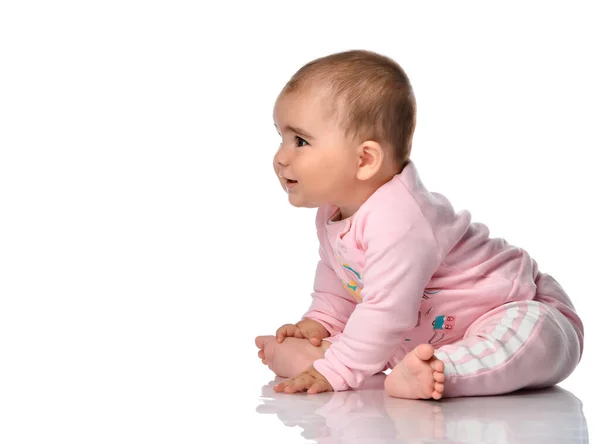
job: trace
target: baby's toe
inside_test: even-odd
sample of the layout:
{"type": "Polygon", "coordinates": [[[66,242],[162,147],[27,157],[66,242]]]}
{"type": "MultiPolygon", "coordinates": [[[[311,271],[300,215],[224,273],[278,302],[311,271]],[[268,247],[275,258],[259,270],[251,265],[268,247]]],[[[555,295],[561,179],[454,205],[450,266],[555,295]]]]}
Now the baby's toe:
{"type": "Polygon", "coordinates": [[[433,376],[435,382],[437,382],[441,383],[445,381],[445,377],[444,373],[440,372],[434,371],[433,376]]]}
{"type": "Polygon", "coordinates": [[[441,360],[437,359],[433,359],[430,363],[430,366],[434,371],[435,372],[443,373],[444,369],[444,364],[441,360]]]}
{"type": "Polygon", "coordinates": [[[434,388],[436,392],[443,393],[444,389],[444,385],[445,384],[436,382],[434,385],[434,388]]]}
{"type": "Polygon", "coordinates": [[[414,349],[415,357],[416,355],[419,359],[423,361],[427,361],[433,357],[434,353],[434,349],[431,345],[427,344],[421,344],[414,349]]]}
{"type": "Polygon", "coordinates": [[[265,335],[267,336],[257,336],[255,339],[255,344],[257,348],[264,349],[267,343],[276,338],[273,336],[265,335]]]}

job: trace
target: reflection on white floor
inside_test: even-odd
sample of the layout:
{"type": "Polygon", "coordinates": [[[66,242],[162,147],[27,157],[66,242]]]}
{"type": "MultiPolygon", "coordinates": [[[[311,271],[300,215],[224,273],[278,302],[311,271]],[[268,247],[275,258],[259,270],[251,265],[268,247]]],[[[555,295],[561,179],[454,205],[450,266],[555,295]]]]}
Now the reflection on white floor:
{"type": "Polygon", "coordinates": [[[378,374],[369,379],[361,390],[313,395],[301,394],[292,395],[275,393],[272,387],[284,379],[277,378],[263,388],[261,402],[256,411],[265,414],[275,414],[285,426],[299,426],[302,430],[301,435],[309,441],[321,444],[346,443],[438,442],[453,443],[588,443],[587,425],[580,400],[564,389],[557,387],[536,391],[524,391],[505,396],[447,399],[440,401],[406,400],[391,398],[383,392],[384,374],[378,374]]]}

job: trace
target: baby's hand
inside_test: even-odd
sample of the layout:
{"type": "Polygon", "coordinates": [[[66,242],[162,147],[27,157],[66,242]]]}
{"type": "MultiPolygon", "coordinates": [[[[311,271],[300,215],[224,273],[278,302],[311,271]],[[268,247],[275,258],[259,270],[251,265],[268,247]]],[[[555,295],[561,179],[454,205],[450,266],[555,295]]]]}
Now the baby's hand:
{"type": "Polygon", "coordinates": [[[323,339],[330,336],[330,335],[326,328],[318,322],[310,319],[305,319],[295,324],[286,324],[279,328],[276,333],[277,341],[280,343],[284,341],[285,337],[307,338],[311,344],[315,346],[320,346],[323,339]]]}
{"type": "Polygon", "coordinates": [[[311,366],[310,368],[298,375],[279,384],[274,387],[274,392],[283,392],[288,394],[305,391],[310,394],[312,394],[329,391],[334,391],[333,388],[324,376],[317,371],[311,366]]]}

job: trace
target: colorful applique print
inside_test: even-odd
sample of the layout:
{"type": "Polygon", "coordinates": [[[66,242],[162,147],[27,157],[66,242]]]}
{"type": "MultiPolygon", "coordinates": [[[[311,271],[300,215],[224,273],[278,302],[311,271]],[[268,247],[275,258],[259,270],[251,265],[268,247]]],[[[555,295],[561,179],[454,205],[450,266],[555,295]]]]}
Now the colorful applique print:
{"type": "Polygon", "coordinates": [[[422,299],[426,300],[430,299],[431,295],[433,295],[439,293],[441,290],[430,291],[424,290],[422,297],[422,299]]]}
{"type": "Polygon", "coordinates": [[[440,315],[442,316],[437,316],[433,322],[432,321],[433,329],[435,330],[442,329],[449,330],[453,329],[455,317],[454,316],[450,316],[440,315]]]}
{"type": "Polygon", "coordinates": [[[343,267],[350,271],[356,276],[359,281],[361,280],[361,278],[360,274],[353,269],[347,264],[343,264],[343,267]]]}
{"type": "Polygon", "coordinates": [[[432,337],[429,341],[429,344],[433,344],[442,341],[445,335],[443,331],[454,329],[455,317],[450,315],[441,315],[436,317],[432,323],[434,333],[432,337]]]}
{"type": "Polygon", "coordinates": [[[422,317],[428,317],[431,312],[433,308],[432,306],[427,307],[427,304],[426,306],[424,302],[420,310],[419,310],[418,314],[418,318],[416,324],[414,328],[416,328],[420,327],[422,321],[422,317]],[[423,313],[424,310],[426,310],[424,314],[423,313]]]}
{"type": "Polygon", "coordinates": [[[357,302],[362,302],[362,298],[360,294],[362,289],[361,289],[355,281],[349,281],[351,282],[345,284],[347,289],[357,302]]]}
{"type": "Polygon", "coordinates": [[[420,327],[421,323],[422,312],[420,310],[418,313],[418,318],[414,328],[416,328],[420,327]]]}
{"type": "Polygon", "coordinates": [[[358,282],[352,279],[348,282],[342,279],[341,280],[342,283],[349,292],[358,303],[362,303],[362,296],[360,295],[362,288],[362,280],[361,275],[348,264],[342,262],[342,258],[339,256],[337,256],[339,263],[355,277],[358,282]]]}

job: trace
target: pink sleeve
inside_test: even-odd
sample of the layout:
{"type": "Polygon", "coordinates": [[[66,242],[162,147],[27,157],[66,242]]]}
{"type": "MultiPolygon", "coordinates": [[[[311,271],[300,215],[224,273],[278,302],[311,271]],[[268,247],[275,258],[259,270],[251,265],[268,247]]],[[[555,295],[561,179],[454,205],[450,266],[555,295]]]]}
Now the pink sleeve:
{"type": "Polygon", "coordinates": [[[393,213],[371,215],[363,231],[362,245],[365,251],[365,265],[363,271],[364,288],[361,292],[364,301],[357,306],[347,323],[343,335],[327,350],[323,359],[315,361],[314,366],[330,383],[336,391],[359,387],[367,377],[383,370],[402,342],[402,334],[415,326],[424,289],[441,262],[440,250],[428,223],[417,208],[412,214],[408,211],[399,217],[393,213]]]}
{"type": "Polygon", "coordinates": [[[312,295],[312,303],[308,311],[304,314],[303,319],[306,318],[315,320],[322,324],[329,332],[333,337],[343,331],[347,322],[357,303],[343,286],[340,280],[331,267],[322,246],[319,248],[320,260],[318,263],[315,277],[314,288],[312,295]]]}

